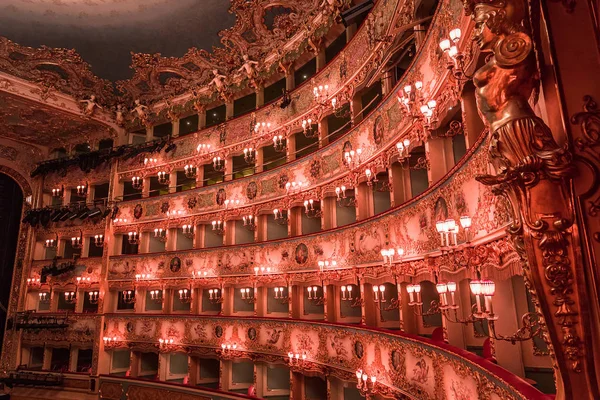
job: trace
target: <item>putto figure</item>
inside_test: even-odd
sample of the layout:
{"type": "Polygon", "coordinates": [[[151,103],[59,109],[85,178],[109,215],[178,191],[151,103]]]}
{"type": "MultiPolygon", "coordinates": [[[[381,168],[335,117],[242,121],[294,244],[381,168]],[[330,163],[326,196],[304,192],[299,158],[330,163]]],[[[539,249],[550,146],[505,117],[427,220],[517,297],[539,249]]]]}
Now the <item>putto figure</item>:
{"type": "Polygon", "coordinates": [[[94,113],[96,108],[103,109],[96,101],[96,97],[95,95],[91,95],[89,99],[80,100],[80,103],[82,103],[83,111],[86,116],[92,116],[94,113]]]}
{"type": "Polygon", "coordinates": [[[257,70],[259,63],[255,61],[249,59],[248,55],[243,54],[243,57],[244,63],[238,70],[238,72],[244,72],[249,80],[253,80],[256,77],[257,73],[256,69],[257,70]]]}
{"type": "Polygon", "coordinates": [[[149,122],[148,107],[142,104],[141,103],[139,99],[135,99],[135,107],[133,108],[133,112],[140,121],[141,123],[145,125],[149,122]]]}

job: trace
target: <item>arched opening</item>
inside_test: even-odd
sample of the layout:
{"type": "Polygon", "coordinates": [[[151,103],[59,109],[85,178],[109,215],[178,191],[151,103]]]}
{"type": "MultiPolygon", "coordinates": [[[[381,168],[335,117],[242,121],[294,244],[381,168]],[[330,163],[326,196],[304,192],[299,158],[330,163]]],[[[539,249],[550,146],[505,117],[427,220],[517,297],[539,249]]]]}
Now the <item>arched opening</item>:
{"type": "Polygon", "coordinates": [[[0,173],[0,224],[4,227],[0,231],[0,317],[1,321],[0,326],[0,349],[2,344],[4,336],[6,317],[6,309],[10,300],[13,271],[13,267],[15,260],[23,201],[23,192],[17,182],[7,175],[0,173]]]}

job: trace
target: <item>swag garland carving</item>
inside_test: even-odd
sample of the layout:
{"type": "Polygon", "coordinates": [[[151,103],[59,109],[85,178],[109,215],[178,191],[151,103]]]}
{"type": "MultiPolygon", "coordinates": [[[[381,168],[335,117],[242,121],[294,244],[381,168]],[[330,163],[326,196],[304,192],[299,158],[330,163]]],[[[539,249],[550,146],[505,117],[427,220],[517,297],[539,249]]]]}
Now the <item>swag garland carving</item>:
{"type": "Polygon", "coordinates": [[[573,391],[587,387],[585,374],[587,367],[583,349],[583,330],[578,301],[584,295],[575,285],[574,266],[576,258],[572,234],[573,216],[569,182],[575,173],[570,149],[557,145],[549,128],[534,112],[528,102],[539,84],[533,41],[527,27],[527,2],[520,0],[464,0],[465,11],[476,21],[473,38],[483,53],[489,53],[486,64],[476,71],[473,80],[475,85],[478,111],[490,131],[488,148],[495,175],[480,175],[476,179],[486,185],[492,186],[495,194],[507,198],[512,206],[514,220],[508,229],[517,251],[521,255],[527,283],[536,304],[545,319],[545,326],[552,326],[545,332],[545,340],[549,343],[557,375],[558,398],[571,398],[573,391]]]}

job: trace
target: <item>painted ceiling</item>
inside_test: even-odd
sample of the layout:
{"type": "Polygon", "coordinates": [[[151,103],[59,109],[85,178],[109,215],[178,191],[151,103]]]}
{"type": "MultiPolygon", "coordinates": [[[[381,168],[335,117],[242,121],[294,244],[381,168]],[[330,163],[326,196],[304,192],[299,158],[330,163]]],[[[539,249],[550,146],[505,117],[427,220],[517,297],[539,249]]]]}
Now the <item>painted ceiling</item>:
{"type": "Polygon", "coordinates": [[[25,46],[38,47],[45,45],[51,47],[74,48],[91,67],[92,72],[101,78],[113,81],[130,78],[133,74],[131,68],[131,52],[152,54],[159,53],[168,57],[181,57],[192,47],[208,50],[221,44],[218,32],[235,25],[236,16],[228,12],[230,0],[1,0],[0,5],[0,35],[25,46]]]}

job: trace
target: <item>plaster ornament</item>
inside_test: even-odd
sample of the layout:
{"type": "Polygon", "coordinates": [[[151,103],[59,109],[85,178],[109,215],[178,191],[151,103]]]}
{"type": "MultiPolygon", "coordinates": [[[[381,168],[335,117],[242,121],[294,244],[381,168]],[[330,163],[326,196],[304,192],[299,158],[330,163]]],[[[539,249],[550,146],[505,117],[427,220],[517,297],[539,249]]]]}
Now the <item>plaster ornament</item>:
{"type": "Polygon", "coordinates": [[[249,59],[248,55],[244,54],[243,57],[244,63],[238,70],[238,72],[245,72],[246,76],[249,80],[253,80],[256,77],[257,73],[257,67],[259,63],[250,59],[249,59]]]}
{"type": "Polygon", "coordinates": [[[141,123],[145,125],[149,122],[148,107],[142,104],[141,103],[139,99],[135,99],[135,106],[132,111],[133,112],[135,113],[137,118],[139,119],[141,123]]]}
{"type": "Polygon", "coordinates": [[[125,122],[124,113],[125,115],[125,110],[123,105],[119,103],[116,107],[114,119],[118,126],[123,127],[125,122]]]}

